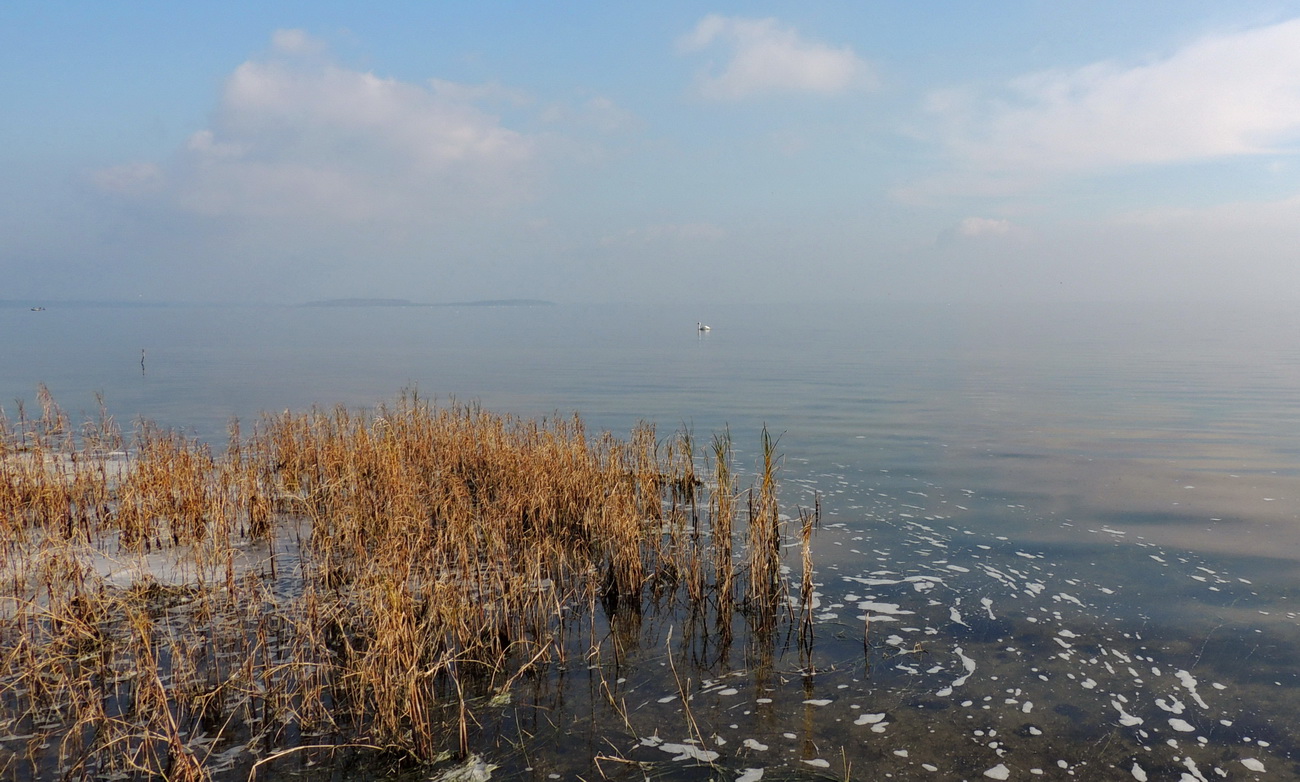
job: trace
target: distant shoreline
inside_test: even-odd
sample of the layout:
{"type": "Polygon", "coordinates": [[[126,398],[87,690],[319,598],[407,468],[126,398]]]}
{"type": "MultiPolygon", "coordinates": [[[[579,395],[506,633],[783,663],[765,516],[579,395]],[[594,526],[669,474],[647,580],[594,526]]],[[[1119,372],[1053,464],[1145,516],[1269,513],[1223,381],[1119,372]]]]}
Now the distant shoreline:
{"type": "Polygon", "coordinates": [[[404,299],[370,298],[347,298],[308,302],[301,306],[314,307],[524,307],[555,306],[555,302],[533,299],[505,299],[436,303],[419,303],[404,299]]]}
{"type": "Polygon", "coordinates": [[[547,307],[558,306],[555,302],[535,299],[503,299],[429,303],[415,302],[403,299],[390,299],[348,298],[299,303],[235,302],[197,302],[85,300],[20,300],[14,299],[0,300],[0,309],[43,310],[49,307],[68,309],[111,308],[229,307],[287,306],[292,307],[409,307],[413,308],[482,307],[547,307]]]}

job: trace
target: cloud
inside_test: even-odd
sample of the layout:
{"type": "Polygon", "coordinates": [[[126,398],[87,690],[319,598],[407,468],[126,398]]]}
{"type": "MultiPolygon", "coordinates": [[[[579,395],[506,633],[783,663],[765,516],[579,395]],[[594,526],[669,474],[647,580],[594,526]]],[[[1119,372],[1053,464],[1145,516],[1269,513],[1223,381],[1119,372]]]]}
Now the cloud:
{"type": "Polygon", "coordinates": [[[326,53],[327,48],[323,42],[309,35],[301,29],[281,29],[274,32],[272,36],[272,48],[279,52],[298,55],[316,55],[326,53]]]}
{"type": "Polygon", "coordinates": [[[738,100],[771,93],[812,93],[826,95],[838,94],[854,88],[868,89],[877,86],[873,68],[846,46],[838,48],[804,39],[793,28],[783,27],[774,19],[751,19],[714,15],[703,18],[692,31],[678,41],[680,51],[695,52],[718,48],[724,49],[728,59],[720,68],[710,68],[699,72],[696,86],[703,97],[718,100],[738,100]]]}
{"type": "Polygon", "coordinates": [[[530,168],[535,156],[534,140],[509,128],[477,105],[477,100],[523,99],[497,86],[475,87],[433,80],[425,84],[410,83],[344,67],[331,61],[322,43],[295,29],[275,32],[269,56],[244,62],[227,78],[210,128],[195,132],[167,165],[129,164],[100,172],[95,178],[101,186],[119,193],[155,193],[178,209],[210,217],[293,218],[324,222],[436,220],[438,216],[513,202],[527,196],[530,168]]]}
{"type": "Polygon", "coordinates": [[[1133,65],[1106,60],[1079,68],[1044,71],[1017,78],[993,95],[965,89],[942,90],[929,94],[925,108],[938,138],[962,169],[946,181],[952,189],[986,193],[1021,189],[1056,176],[1294,151],[1300,136],[1300,19],[1277,24],[1202,38],[1166,56],[1133,65]]]}
{"type": "Polygon", "coordinates": [[[986,243],[1000,247],[1008,246],[1007,242],[1002,240],[1014,239],[1016,244],[1022,244],[1032,236],[1030,231],[1008,219],[971,216],[962,219],[956,224],[939,232],[933,246],[944,247],[958,246],[969,248],[986,243]]]}
{"type": "Polygon", "coordinates": [[[967,217],[960,221],[956,230],[958,234],[965,237],[1000,236],[1009,234],[1014,227],[1009,220],[977,217],[967,217]]]}

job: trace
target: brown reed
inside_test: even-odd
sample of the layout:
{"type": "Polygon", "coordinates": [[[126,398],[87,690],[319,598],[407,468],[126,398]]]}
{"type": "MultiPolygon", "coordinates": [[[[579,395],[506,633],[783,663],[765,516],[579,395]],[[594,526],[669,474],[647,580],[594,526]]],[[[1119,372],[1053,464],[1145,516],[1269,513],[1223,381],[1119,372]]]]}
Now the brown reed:
{"type": "MultiPolygon", "coordinates": [[[[369,413],[340,408],[264,416],[247,437],[236,422],[220,456],[204,443],[141,421],[124,456],[124,439],[106,410],[76,432],[43,387],[40,417],[0,418],[0,732],[37,736],[21,759],[11,747],[0,745],[0,765],[73,778],[129,772],[186,780],[207,778],[222,747],[248,745],[247,764],[315,743],[378,747],[420,761],[471,750],[480,701],[531,673],[543,674],[585,644],[589,660],[603,659],[602,634],[610,628],[615,665],[635,641],[647,605],[704,613],[711,604],[728,640],[734,605],[770,628],[783,593],[776,443],[764,428],[757,489],[751,489],[743,570],[736,571],[734,544],[738,499],[729,432],[713,437],[713,486],[700,485],[689,431],[660,444],[652,424],[640,424],[625,442],[606,433],[590,437],[579,417],[525,420],[490,413],[473,404],[432,405],[410,393],[369,413]],[[708,535],[702,534],[700,508],[707,508],[708,535]]],[[[805,604],[812,572],[804,520],[805,604]]]]}
{"type": "Polygon", "coordinates": [[[781,557],[782,527],[777,496],[776,472],[778,468],[777,441],[764,425],[761,434],[761,448],[757,491],[751,489],[748,553],[749,561],[748,602],[754,612],[770,621],[778,604],[784,584],[781,574],[781,557]]]}
{"type": "Polygon", "coordinates": [[[801,575],[800,598],[801,612],[799,636],[801,649],[806,656],[811,654],[813,642],[813,631],[814,571],[811,542],[816,516],[812,511],[800,510],[801,530],[801,575]]]}

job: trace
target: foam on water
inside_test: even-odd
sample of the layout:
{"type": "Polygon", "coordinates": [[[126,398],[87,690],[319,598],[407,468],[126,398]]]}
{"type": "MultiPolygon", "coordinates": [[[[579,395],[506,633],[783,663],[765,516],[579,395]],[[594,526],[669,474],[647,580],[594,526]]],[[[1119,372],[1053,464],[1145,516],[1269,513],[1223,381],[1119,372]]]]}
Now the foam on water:
{"type": "MultiPolygon", "coordinates": [[[[815,624],[821,658],[814,669],[790,670],[784,681],[749,706],[770,715],[798,713],[815,732],[754,733],[737,739],[750,752],[784,741],[799,765],[819,767],[827,755],[800,755],[804,742],[854,744],[852,733],[837,739],[843,723],[857,728],[859,737],[887,733],[897,743],[872,763],[880,774],[932,773],[1002,779],[1025,773],[1040,777],[1053,767],[1081,779],[1122,775],[1145,781],[1153,768],[1176,766],[1191,780],[1229,775],[1223,755],[1248,746],[1259,756],[1242,758],[1239,768],[1258,773],[1272,756],[1285,763],[1294,750],[1249,736],[1242,724],[1261,725],[1252,713],[1261,682],[1243,680],[1237,693],[1226,671],[1216,671],[1214,683],[1203,693],[1205,639],[1170,645],[1141,613],[1113,611],[1136,587],[1121,577],[1103,582],[1007,535],[985,535],[940,513],[890,511],[890,494],[876,491],[868,502],[872,547],[866,548],[855,524],[828,523],[817,541],[822,551],[845,550],[819,565],[817,587],[825,606],[854,605],[862,612],[855,627],[839,616],[818,615],[815,624]],[[834,639],[860,637],[866,627],[867,657],[834,639]],[[974,745],[954,739],[962,731],[978,740],[974,745]],[[887,621],[890,633],[873,629],[887,621]],[[836,691],[834,700],[817,692],[836,691]]],[[[1121,529],[1102,528],[1116,546],[1136,547],[1149,564],[1185,584],[1250,589],[1222,566],[1208,567],[1194,557],[1154,547],[1121,529]]],[[[927,484],[930,501],[942,501],[943,490],[927,484]]],[[[1230,599],[1248,602],[1259,597],[1247,591],[1230,599]]],[[[966,494],[965,508],[977,508],[976,498],[966,494]]]]}

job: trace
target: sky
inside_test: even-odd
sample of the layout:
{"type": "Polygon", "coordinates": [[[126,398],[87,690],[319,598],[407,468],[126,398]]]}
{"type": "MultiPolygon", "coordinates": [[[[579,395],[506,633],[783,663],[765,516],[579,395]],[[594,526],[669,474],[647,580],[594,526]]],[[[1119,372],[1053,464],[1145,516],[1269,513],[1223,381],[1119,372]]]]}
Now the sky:
{"type": "Polygon", "coordinates": [[[255,302],[370,297],[432,302],[534,297],[560,302],[994,302],[1295,300],[1300,289],[1300,1],[1123,0],[743,3],[473,2],[214,2],[6,0],[0,17],[0,299],[255,302]]]}

